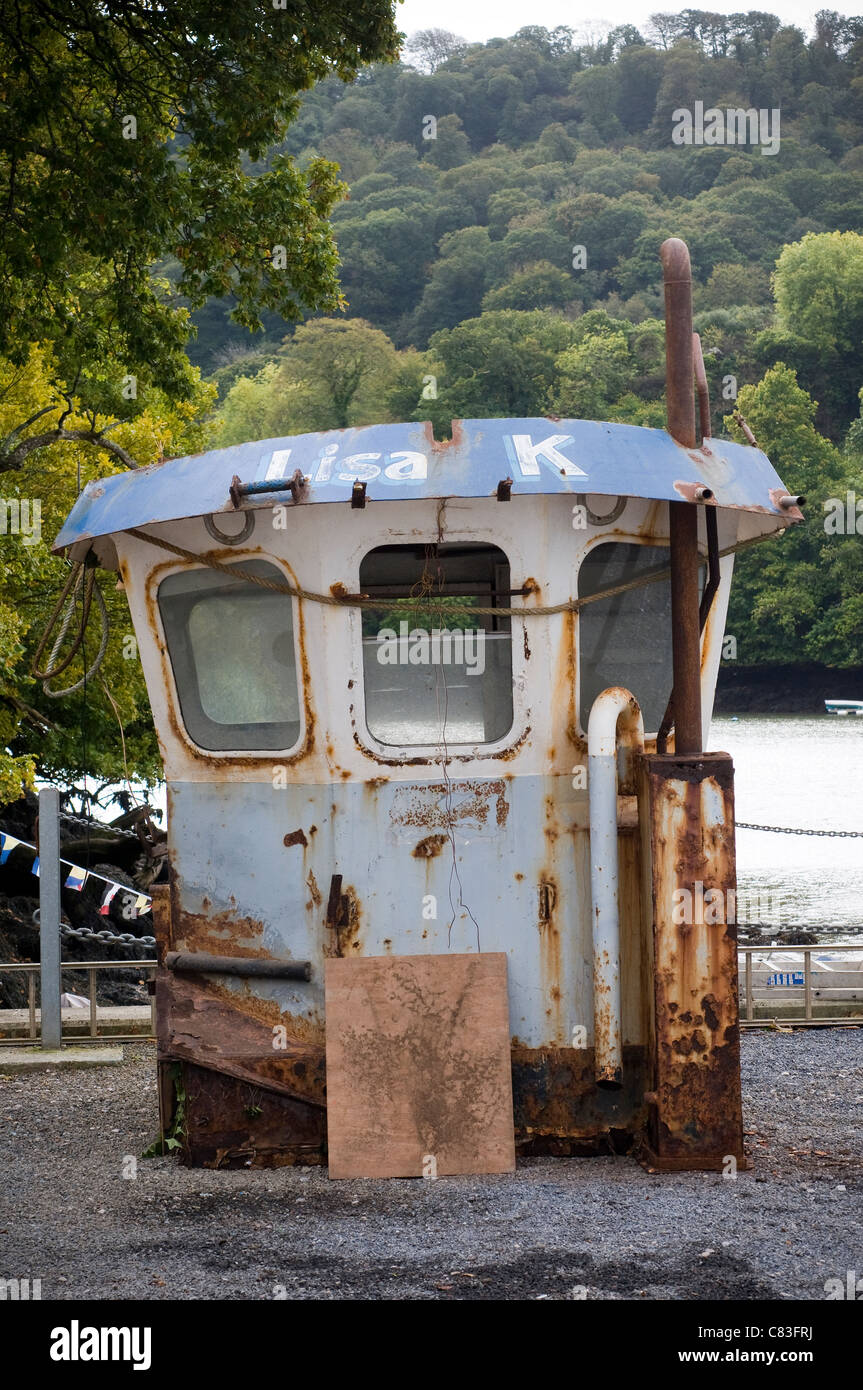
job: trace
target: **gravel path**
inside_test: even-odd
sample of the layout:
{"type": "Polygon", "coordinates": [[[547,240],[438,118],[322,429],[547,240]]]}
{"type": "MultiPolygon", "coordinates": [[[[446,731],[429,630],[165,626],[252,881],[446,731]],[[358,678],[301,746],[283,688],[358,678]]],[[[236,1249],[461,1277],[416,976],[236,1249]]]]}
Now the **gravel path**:
{"type": "Polygon", "coordinates": [[[327,1298],[442,1299],[687,1299],[824,1299],[824,1280],[863,1270],[863,1028],[743,1035],[745,1127],[755,1168],[731,1181],[717,1174],[650,1175],[627,1157],[522,1160],[515,1175],[487,1178],[329,1182],[324,1169],[219,1172],[183,1169],[172,1159],[138,1160],[134,1181],[123,1172],[154,1136],[157,1120],[153,1051],[148,1045],[127,1046],[123,1068],[0,1079],[0,1277],[42,1278],[42,1298],[214,1299],[327,1298]]]}

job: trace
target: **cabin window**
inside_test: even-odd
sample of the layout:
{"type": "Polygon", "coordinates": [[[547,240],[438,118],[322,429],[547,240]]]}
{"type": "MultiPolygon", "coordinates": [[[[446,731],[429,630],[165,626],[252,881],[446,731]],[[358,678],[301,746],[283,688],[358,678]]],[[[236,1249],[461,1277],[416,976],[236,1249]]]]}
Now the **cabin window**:
{"type": "Polygon", "coordinates": [[[489,744],[504,738],[513,725],[511,619],[475,610],[511,606],[509,564],[504,553],[496,546],[477,544],[380,546],[365,556],[360,567],[360,591],[381,600],[382,608],[361,613],[366,720],[369,732],[384,745],[404,746],[489,744]]]}
{"type": "MultiPolygon", "coordinates": [[[[185,727],[195,743],[206,750],[284,750],[296,744],[300,735],[300,708],[291,598],[206,568],[173,574],[159,585],[158,601],[185,727]]],[[[283,573],[267,562],[252,559],[241,564],[244,570],[284,584],[283,573]]]]}
{"type": "MultiPolygon", "coordinates": [[[[668,578],[586,605],[579,614],[580,724],[585,731],[595,697],[610,686],[623,686],[635,696],[642,710],[645,730],[656,732],[663,717],[672,686],[672,643],[670,609],[670,582],[668,578]]],[[[669,567],[668,547],[616,542],[599,543],[587,552],[578,571],[578,597],[588,596],[632,580],[649,572],[669,567]]]]}

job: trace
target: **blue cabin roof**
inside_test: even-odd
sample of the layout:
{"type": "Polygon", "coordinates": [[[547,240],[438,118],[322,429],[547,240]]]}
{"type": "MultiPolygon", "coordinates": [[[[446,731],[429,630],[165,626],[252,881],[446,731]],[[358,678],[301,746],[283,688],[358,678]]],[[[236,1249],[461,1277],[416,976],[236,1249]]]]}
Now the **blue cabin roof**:
{"type": "MultiPolygon", "coordinates": [[[[786,490],[765,454],[756,448],[713,438],[691,451],[681,446],[664,430],[595,421],[531,418],[456,421],[451,442],[435,442],[429,423],[386,424],[293,436],[224,448],[94,480],[84,488],[56,540],[54,549],[132,528],[233,510],[228,491],[235,475],[244,483],[290,478],[298,469],[309,482],[300,504],[344,502],[350,498],[354,480],[365,481],[368,502],[454,497],[495,497],[501,480],[512,478],[512,496],[561,493],[633,497],[666,500],[693,500],[693,488],[700,484],[711,488],[716,504],[774,516],[787,526],[794,519],[777,504],[786,490]]],[[[245,499],[246,508],[293,501],[288,490],[245,499]]]]}

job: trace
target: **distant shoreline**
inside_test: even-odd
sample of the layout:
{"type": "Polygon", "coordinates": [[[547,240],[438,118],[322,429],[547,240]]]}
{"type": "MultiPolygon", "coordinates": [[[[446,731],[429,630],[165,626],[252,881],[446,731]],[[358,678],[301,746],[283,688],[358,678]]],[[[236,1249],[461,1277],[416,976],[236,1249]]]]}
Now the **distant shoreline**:
{"type": "Polygon", "coordinates": [[[863,699],[863,667],[839,669],[815,665],[748,667],[725,663],[720,667],[714,710],[714,714],[771,713],[823,713],[825,699],[863,699]]]}

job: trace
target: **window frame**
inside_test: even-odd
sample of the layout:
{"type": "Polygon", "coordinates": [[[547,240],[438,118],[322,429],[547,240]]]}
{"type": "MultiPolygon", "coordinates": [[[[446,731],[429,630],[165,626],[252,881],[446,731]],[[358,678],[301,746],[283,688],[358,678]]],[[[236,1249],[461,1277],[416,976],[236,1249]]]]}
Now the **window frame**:
{"type": "MultiPolygon", "coordinates": [[[[308,694],[300,636],[300,615],[296,598],[286,594],[283,599],[291,605],[292,634],[299,717],[299,731],[295,743],[278,747],[257,746],[245,748],[230,747],[211,749],[196,741],[185,720],[169,641],[159,601],[159,593],[163,582],[178,575],[214,572],[211,566],[181,563],[153,574],[150,579],[152,611],[156,614],[166,691],[174,716],[174,728],[197,757],[216,763],[220,761],[264,761],[276,758],[287,761],[297,757],[305,749],[308,728],[307,711],[308,694]]],[[[240,568],[252,562],[263,562],[271,566],[287,584],[296,582],[277,555],[255,552],[232,554],[228,562],[240,568]]]]}
{"type": "MultiPolygon", "coordinates": [[[[350,613],[352,646],[358,653],[358,678],[354,713],[351,717],[358,745],[378,762],[416,765],[437,763],[443,761],[464,763],[479,760],[494,760],[506,755],[522,740],[526,726],[526,714],[521,686],[524,618],[514,614],[510,621],[510,637],[512,721],[506,734],[493,742],[447,743],[444,756],[442,742],[419,744],[385,744],[370,730],[366,705],[365,671],[361,612],[355,609],[350,613]]],[[[377,536],[365,538],[351,559],[358,592],[360,587],[360,569],[364,561],[373,551],[386,547],[409,549],[438,542],[433,533],[385,532],[377,536]]],[[[509,568],[511,587],[514,568],[523,567],[521,555],[514,557],[512,547],[488,528],[477,527],[468,534],[447,532],[444,545],[478,545],[501,551],[509,568]]],[[[509,608],[517,604],[510,598],[509,608]]]]}
{"type": "MultiPolygon", "coordinates": [[[[600,534],[591,538],[583,548],[578,558],[575,574],[575,595],[580,596],[579,581],[582,566],[589,553],[599,545],[610,544],[650,546],[655,549],[665,549],[670,560],[670,538],[659,536],[646,536],[642,534],[623,534],[616,532],[612,534],[600,534]]],[[[590,711],[582,711],[582,676],[581,613],[578,612],[576,627],[576,693],[576,723],[581,736],[587,738],[587,721],[582,715],[589,717],[590,711]]],[[[698,548],[700,573],[707,562],[706,553],[699,542],[698,548]]],[[[645,728],[645,742],[656,738],[658,731],[645,728]]],[[[669,689],[669,699],[673,683],[673,676],[669,689]]]]}

